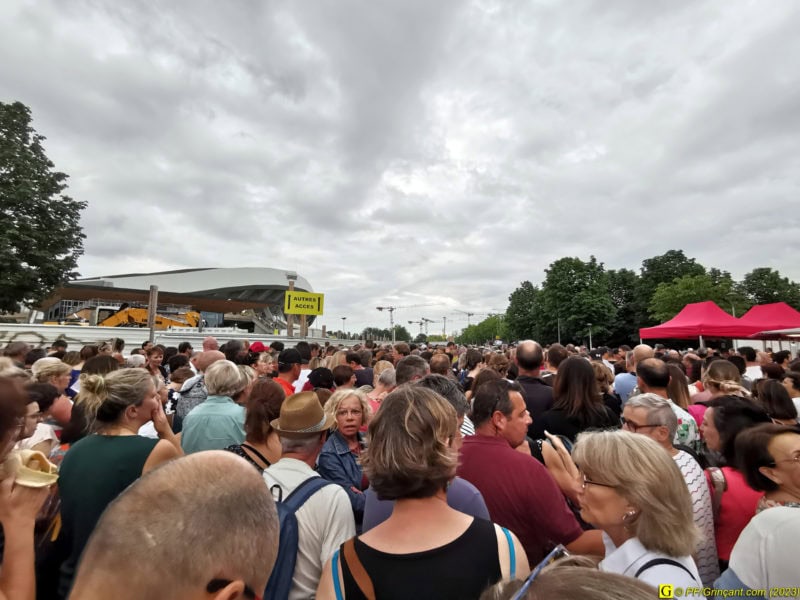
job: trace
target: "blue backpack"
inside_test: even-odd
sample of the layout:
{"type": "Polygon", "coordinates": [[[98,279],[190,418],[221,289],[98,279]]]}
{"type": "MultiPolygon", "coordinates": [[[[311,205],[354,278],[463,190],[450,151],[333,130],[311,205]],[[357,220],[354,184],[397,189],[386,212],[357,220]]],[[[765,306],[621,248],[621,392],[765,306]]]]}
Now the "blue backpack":
{"type": "Polygon", "coordinates": [[[293,490],[284,501],[281,486],[274,485],[270,487],[271,492],[277,486],[280,496],[276,503],[276,507],[279,520],[280,531],[278,555],[263,595],[263,600],[286,600],[291,589],[298,550],[298,525],[296,512],[311,496],[322,488],[332,483],[320,477],[310,477],[293,490]]]}

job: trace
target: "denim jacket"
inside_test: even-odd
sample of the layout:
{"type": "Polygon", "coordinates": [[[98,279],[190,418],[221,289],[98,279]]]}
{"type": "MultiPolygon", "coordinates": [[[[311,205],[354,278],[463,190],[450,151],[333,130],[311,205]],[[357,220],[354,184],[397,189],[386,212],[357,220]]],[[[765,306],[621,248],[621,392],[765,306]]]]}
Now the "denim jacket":
{"type": "MultiPolygon", "coordinates": [[[[356,458],[350,450],[346,441],[339,431],[334,431],[325,444],[318,458],[318,472],[322,477],[343,487],[350,499],[356,523],[359,528],[362,521],[365,502],[365,497],[363,493],[354,492],[351,487],[361,490],[362,478],[362,469],[356,458]]],[[[363,434],[359,433],[359,442],[363,443],[363,434]]]]}

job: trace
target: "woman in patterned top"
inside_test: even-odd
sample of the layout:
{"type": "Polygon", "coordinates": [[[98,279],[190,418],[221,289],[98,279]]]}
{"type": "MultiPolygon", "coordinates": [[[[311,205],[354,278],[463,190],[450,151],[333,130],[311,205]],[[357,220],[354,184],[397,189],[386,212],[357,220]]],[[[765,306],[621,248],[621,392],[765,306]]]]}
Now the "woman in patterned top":
{"type": "Polygon", "coordinates": [[[741,469],[750,487],[756,490],[765,492],[764,496],[758,501],[756,513],[775,506],[786,506],[800,508],[800,431],[799,427],[777,424],[763,424],[747,430],[738,435],[735,442],[736,456],[740,457],[741,469]]]}

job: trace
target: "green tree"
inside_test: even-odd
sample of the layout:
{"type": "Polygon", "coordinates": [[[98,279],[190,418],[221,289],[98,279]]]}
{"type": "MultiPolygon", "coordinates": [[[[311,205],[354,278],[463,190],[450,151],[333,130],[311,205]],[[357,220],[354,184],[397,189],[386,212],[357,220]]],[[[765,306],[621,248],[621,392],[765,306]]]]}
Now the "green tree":
{"type": "Polygon", "coordinates": [[[457,338],[457,343],[470,344],[480,344],[491,343],[496,339],[504,339],[507,332],[503,317],[499,315],[493,315],[476,324],[466,327],[457,338]]]}
{"type": "Polygon", "coordinates": [[[588,340],[589,327],[595,344],[602,342],[611,332],[611,326],[616,315],[616,309],[611,300],[608,277],[603,264],[598,262],[592,255],[589,261],[585,262],[578,258],[566,257],[553,262],[546,271],[546,277],[540,293],[537,313],[539,320],[542,340],[546,343],[557,340],[559,328],[563,342],[588,340]]]}
{"type": "Polygon", "coordinates": [[[670,283],[662,283],[657,287],[650,304],[650,313],[654,319],[663,322],[673,318],[686,304],[711,300],[718,304],[721,308],[730,314],[736,309],[736,313],[739,317],[749,306],[747,300],[739,293],[737,285],[732,278],[730,273],[711,268],[708,273],[693,276],[689,275],[681,277],[670,283]]]}
{"type": "MultiPolygon", "coordinates": [[[[410,342],[412,339],[412,335],[404,326],[400,325],[394,325],[395,337],[396,341],[401,341],[410,342]]],[[[390,332],[389,339],[391,339],[391,330],[390,332]]]]}
{"type": "Polygon", "coordinates": [[[658,322],[653,320],[650,304],[657,288],[661,283],[670,283],[681,277],[703,275],[707,270],[693,258],[688,258],[682,250],[670,250],[663,254],[646,259],[642,263],[639,281],[637,288],[635,305],[636,323],[634,329],[638,331],[638,328],[656,324],[658,322]]]}
{"type": "Polygon", "coordinates": [[[745,275],[740,285],[740,291],[752,305],[778,302],[785,302],[794,308],[800,310],[800,285],[786,277],[782,277],[778,271],[765,267],[753,269],[745,275]]]}
{"type": "Polygon", "coordinates": [[[517,289],[513,291],[509,297],[509,305],[505,314],[505,319],[509,340],[540,339],[540,334],[537,313],[540,290],[529,281],[523,281],[517,289]]]}
{"type": "Polygon", "coordinates": [[[47,158],[42,144],[45,138],[32,128],[30,110],[20,102],[10,104],[0,103],[0,311],[16,311],[20,304],[35,305],[47,297],[60,284],[79,275],[75,271],[78,259],[83,254],[83,234],[79,222],[81,210],[87,206],[85,202],[77,201],[65,195],[67,175],[54,170],[54,164],[47,158]]]}
{"type": "Polygon", "coordinates": [[[607,271],[610,298],[616,310],[615,316],[610,327],[610,333],[607,341],[608,345],[634,344],[638,342],[637,311],[637,291],[639,284],[639,277],[634,271],[627,269],[620,269],[607,271]]]}
{"type": "Polygon", "coordinates": [[[384,340],[391,339],[391,332],[387,329],[383,329],[376,327],[372,326],[366,328],[362,331],[361,338],[367,340],[384,340]]]}

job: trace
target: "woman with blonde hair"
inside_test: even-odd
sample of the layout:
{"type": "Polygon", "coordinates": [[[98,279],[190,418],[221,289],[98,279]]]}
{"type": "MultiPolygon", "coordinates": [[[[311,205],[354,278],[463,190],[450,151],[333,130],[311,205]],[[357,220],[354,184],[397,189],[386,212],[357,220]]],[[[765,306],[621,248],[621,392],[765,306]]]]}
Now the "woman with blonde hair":
{"type": "Polygon", "coordinates": [[[52,405],[49,414],[52,418],[52,423],[64,427],[70,420],[72,408],[72,402],[66,394],[72,379],[72,370],[70,366],[55,357],[47,357],[38,360],[31,366],[31,372],[34,380],[40,383],[47,383],[52,385],[58,390],[59,396],[52,405]]]}
{"type": "Polygon", "coordinates": [[[366,448],[366,437],[359,429],[368,424],[371,417],[371,410],[364,392],[356,388],[349,388],[335,391],[324,405],[324,412],[335,420],[334,430],[323,447],[318,459],[318,472],[324,478],[340,485],[347,492],[353,510],[357,531],[361,530],[365,501],[364,491],[369,487],[369,483],[363,472],[361,464],[361,456],[366,448]]]}
{"type": "Polygon", "coordinates": [[[475,518],[453,509],[447,504],[446,490],[456,473],[458,454],[452,443],[458,439],[456,411],[450,403],[438,394],[421,386],[406,385],[397,389],[386,397],[379,412],[369,424],[370,447],[364,459],[364,469],[379,500],[396,500],[393,512],[388,519],[362,535],[345,542],[324,567],[317,594],[320,600],[345,597],[349,600],[364,598],[397,598],[478,599],[485,588],[502,579],[528,576],[527,557],[516,536],[486,520],[475,518]]]}
{"type": "Polygon", "coordinates": [[[701,381],[705,391],[692,397],[693,403],[687,409],[699,426],[703,423],[704,414],[713,399],[726,395],[734,395],[749,398],[751,394],[742,385],[741,375],[736,365],[724,359],[718,359],[711,362],[702,372],[701,381]]]}
{"type": "Polygon", "coordinates": [[[94,433],[76,442],[65,454],[60,470],[59,485],[61,500],[62,532],[70,554],[61,569],[60,593],[63,598],[67,595],[83,549],[104,509],[123,491],[140,476],[167,461],[182,455],[179,444],[169,425],[151,375],[142,369],[125,369],[112,372],[105,376],[92,375],[82,381],[81,397],[87,419],[94,433]],[[147,438],[138,435],[139,428],[152,419],[160,439],[147,438]]]}
{"type": "Polygon", "coordinates": [[[571,457],[579,468],[580,491],[578,495],[583,520],[602,530],[606,550],[605,559],[599,563],[599,569],[636,578],[652,585],[669,584],[684,587],[702,587],[700,576],[692,556],[700,534],[694,523],[691,498],[682,474],[672,458],[652,439],[623,430],[580,433],[571,457]]]}

